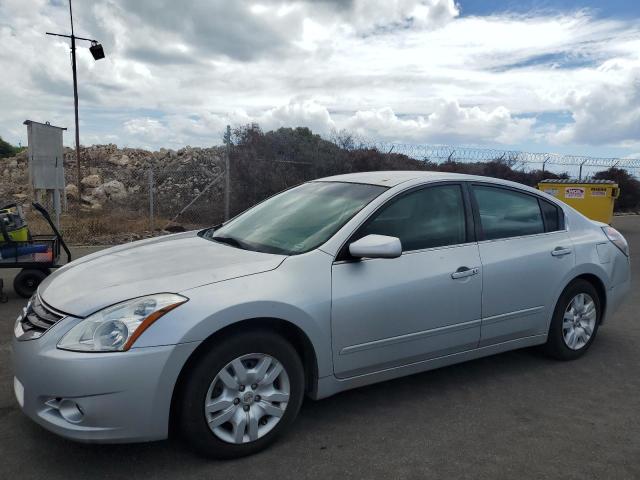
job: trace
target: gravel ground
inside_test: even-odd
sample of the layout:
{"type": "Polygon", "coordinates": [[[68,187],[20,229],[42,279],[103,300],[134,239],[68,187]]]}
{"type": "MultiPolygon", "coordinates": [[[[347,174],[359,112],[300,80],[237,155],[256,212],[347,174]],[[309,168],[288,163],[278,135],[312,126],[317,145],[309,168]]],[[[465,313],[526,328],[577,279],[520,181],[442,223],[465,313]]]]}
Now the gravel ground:
{"type": "MultiPolygon", "coordinates": [[[[292,431],[269,450],[250,458],[228,462],[207,461],[196,456],[176,441],[129,445],[88,445],[69,442],[45,431],[21,414],[13,396],[10,345],[13,322],[25,300],[17,298],[8,286],[9,302],[0,306],[0,478],[42,479],[97,478],[229,478],[256,479],[269,478],[471,478],[476,479],[523,478],[584,479],[591,478],[640,479],[640,319],[638,313],[640,294],[635,288],[627,303],[599,332],[598,338],[586,356],[575,362],[562,363],[548,359],[532,349],[507,353],[339,394],[323,401],[306,401],[292,431]]],[[[640,251],[640,216],[618,217],[613,224],[630,240],[632,253],[640,251]]],[[[634,285],[640,284],[640,266],[636,261],[633,272],[634,285]]],[[[3,271],[6,285],[13,274],[3,271]]]]}

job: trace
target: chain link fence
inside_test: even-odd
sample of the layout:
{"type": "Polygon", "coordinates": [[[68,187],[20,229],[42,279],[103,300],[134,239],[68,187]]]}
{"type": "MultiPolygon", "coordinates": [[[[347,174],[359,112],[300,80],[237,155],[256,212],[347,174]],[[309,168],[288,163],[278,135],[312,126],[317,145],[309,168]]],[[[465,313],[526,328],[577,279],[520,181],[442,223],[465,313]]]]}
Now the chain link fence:
{"type": "MultiPolygon", "coordinates": [[[[287,136],[272,132],[264,133],[253,128],[235,131],[229,147],[193,148],[152,152],[136,149],[119,149],[114,145],[86,147],[81,152],[83,175],[80,190],[75,179],[75,157],[71,151],[64,153],[67,185],[65,210],[60,219],[61,229],[69,244],[116,244],[171,232],[202,228],[223,222],[225,214],[226,155],[229,155],[230,175],[229,203],[231,216],[274,193],[311,179],[347,172],[392,169],[413,169],[461,171],[468,165],[469,172],[501,176],[529,183],[557,174],[584,178],[611,167],[625,169],[634,175],[640,165],[640,160],[604,158],[458,147],[355,141],[343,138],[323,139],[305,129],[285,129],[287,136]],[[486,170],[488,164],[495,168],[486,170]]],[[[35,196],[28,186],[26,153],[8,160],[0,178],[0,197],[4,203],[16,202],[24,205],[31,230],[35,233],[47,232],[47,224],[28,206],[35,196]]]]}

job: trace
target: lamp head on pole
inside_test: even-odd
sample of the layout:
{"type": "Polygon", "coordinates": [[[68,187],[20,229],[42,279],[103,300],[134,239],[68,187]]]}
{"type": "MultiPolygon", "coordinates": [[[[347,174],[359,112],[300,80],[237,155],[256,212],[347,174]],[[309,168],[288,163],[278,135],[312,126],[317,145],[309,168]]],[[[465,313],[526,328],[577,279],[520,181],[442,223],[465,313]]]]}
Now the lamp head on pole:
{"type": "Polygon", "coordinates": [[[105,56],[104,51],[102,45],[96,41],[92,41],[91,43],[91,47],[89,49],[95,61],[105,58],[105,56]]]}

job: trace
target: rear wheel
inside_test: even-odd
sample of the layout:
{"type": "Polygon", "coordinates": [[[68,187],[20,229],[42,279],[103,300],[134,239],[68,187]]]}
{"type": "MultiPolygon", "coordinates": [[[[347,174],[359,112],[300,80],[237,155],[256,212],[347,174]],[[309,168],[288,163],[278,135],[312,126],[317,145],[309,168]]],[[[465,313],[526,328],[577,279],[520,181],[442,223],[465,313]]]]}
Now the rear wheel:
{"type": "Polygon", "coordinates": [[[270,444],[293,423],[301,405],[304,392],[304,370],[297,352],[286,340],[271,332],[263,330],[237,334],[211,346],[210,350],[200,359],[186,380],[182,394],[179,423],[181,432],[196,450],[206,456],[216,458],[235,458],[255,453],[265,448],[270,444]]]}
{"type": "Polygon", "coordinates": [[[14,289],[17,294],[25,298],[30,298],[35,292],[39,284],[47,277],[48,273],[47,271],[36,269],[22,269],[16,276],[13,283],[14,289]]]}
{"type": "Polygon", "coordinates": [[[585,353],[595,339],[601,318],[601,303],[598,292],[593,285],[585,280],[579,279],[570,284],[562,294],[555,309],[545,349],[548,354],[560,360],[571,360],[579,357],[585,353]]]}

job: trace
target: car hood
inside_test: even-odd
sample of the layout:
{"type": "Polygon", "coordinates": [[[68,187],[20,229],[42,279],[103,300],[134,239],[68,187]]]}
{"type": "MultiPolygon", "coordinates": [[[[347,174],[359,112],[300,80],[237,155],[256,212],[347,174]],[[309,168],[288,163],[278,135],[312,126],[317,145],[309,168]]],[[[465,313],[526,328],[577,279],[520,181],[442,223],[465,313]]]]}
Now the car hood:
{"type": "Polygon", "coordinates": [[[267,271],[277,268],[287,256],[248,251],[200,238],[195,231],[146,240],[107,249],[81,258],[61,268],[44,280],[37,291],[45,303],[62,312],[76,316],[84,317],[104,307],[132,298],[156,293],[169,292],[176,293],[203,285],[267,271]]]}

